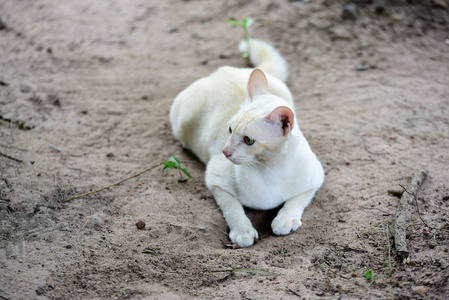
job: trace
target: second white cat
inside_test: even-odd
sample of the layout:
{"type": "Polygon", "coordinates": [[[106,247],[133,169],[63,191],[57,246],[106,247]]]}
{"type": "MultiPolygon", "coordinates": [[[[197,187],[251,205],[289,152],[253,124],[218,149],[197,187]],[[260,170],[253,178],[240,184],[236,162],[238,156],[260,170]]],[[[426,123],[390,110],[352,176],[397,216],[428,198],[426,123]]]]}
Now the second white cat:
{"type": "MultiPolygon", "coordinates": [[[[259,236],[244,211],[244,206],[255,209],[263,210],[275,208],[283,204],[271,225],[273,232],[277,235],[285,235],[300,228],[302,213],[323,183],[324,175],[322,167],[299,128],[290,91],[284,83],[288,75],[287,64],[280,54],[269,44],[258,40],[250,40],[250,58],[257,70],[228,67],[222,67],[208,77],[198,80],[181,92],[175,99],[170,112],[170,119],[174,135],[206,165],[206,184],[213,194],[230,229],[229,236],[232,242],[242,247],[251,246],[259,236]]],[[[240,43],[240,51],[245,51],[246,43],[240,43]]]]}

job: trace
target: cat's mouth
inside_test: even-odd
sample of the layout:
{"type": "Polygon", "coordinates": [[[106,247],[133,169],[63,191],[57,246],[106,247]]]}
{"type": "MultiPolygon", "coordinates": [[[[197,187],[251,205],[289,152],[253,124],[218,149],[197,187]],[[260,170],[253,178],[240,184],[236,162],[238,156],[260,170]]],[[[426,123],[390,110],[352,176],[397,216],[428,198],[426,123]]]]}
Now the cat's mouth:
{"type": "Polygon", "coordinates": [[[229,156],[231,157],[227,157],[229,161],[230,160],[233,163],[237,165],[239,165],[243,163],[243,160],[238,158],[239,157],[235,157],[229,156]]]}

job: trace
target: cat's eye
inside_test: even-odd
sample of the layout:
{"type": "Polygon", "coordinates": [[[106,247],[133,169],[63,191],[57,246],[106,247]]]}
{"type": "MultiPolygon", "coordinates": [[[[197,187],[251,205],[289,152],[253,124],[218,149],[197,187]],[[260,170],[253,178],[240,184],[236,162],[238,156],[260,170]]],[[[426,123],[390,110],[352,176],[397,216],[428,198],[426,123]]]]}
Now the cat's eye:
{"type": "Polygon", "coordinates": [[[229,134],[232,134],[232,130],[230,126],[229,129],[229,134]]]}
{"type": "Polygon", "coordinates": [[[254,144],[255,140],[248,137],[249,136],[244,136],[243,140],[245,143],[246,144],[250,146],[254,144]]]}

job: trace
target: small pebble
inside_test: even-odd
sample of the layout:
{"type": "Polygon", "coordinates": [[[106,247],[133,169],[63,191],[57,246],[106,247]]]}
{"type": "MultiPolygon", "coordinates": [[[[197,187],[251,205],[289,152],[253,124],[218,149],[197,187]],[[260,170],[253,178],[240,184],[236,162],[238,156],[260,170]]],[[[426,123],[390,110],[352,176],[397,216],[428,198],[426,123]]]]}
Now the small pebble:
{"type": "Polygon", "coordinates": [[[146,225],[144,221],[140,220],[135,224],[138,229],[140,230],[144,229],[146,225]]]}
{"type": "Polygon", "coordinates": [[[386,0],[374,0],[373,4],[375,11],[377,14],[381,14],[385,12],[386,2],[386,0]]]}
{"type": "Polygon", "coordinates": [[[355,4],[349,4],[347,5],[343,5],[341,15],[342,19],[347,20],[356,20],[358,16],[356,6],[355,4]]]}
{"type": "Polygon", "coordinates": [[[427,289],[426,287],[422,286],[414,286],[412,287],[412,291],[413,291],[422,297],[426,295],[427,289]]]}
{"type": "Polygon", "coordinates": [[[395,14],[392,16],[393,21],[399,22],[402,21],[402,16],[395,14]]]}
{"type": "Polygon", "coordinates": [[[45,292],[45,287],[43,286],[39,286],[36,290],[36,294],[39,295],[43,295],[45,292]]]}
{"type": "Polygon", "coordinates": [[[103,213],[99,212],[100,213],[96,213],[88,217],[89,222],[93,225],[100,225],[100,227],[103,223],[104,222],[103,219],[105,217],[103,213]]]}
{"type": "Polygon", "coordinates": [[[58,96],[54,94],[49,94],[47,97],[48,101],[52,103],[54,105],[59,107],[61,106],[61,102],[58,96]]]}
{"type": "Polygon", "coordinates": [[[355,70],[358,71],[365,71],[370,69],[370,66],[368,65],[358,65],[355,70]]]}
{"type": "Polygon", "coordinates": [[[174,26],[170,28],[169,28],[168,32],[170,33],[174,33],[179,31],[179,28],[174,26]]]}
{"type": "Polygon", "coordinates": [[[7,30],[8,28],[4,22],[0,19],[0,30],[7,30]]]}
{"type": "Polygon", "coordinates": [[[401,190],[391,189],[387,191],[390,196],[399,197],[399,199],[402,195],[404,191],[405,190],[401,190]]]}
{"type": "Polygon", "coordinates": [[[448,7],[448,6],[445,0],[432,0],[433,4],[436,8],[440,8],[444,9],[448,7]]]}
{"type": "Polygon", "coordinates": [[[31,87],[27,85],[23,84],[20,86],[20,91],[23,93],[29,93],[31,91],[31,87]]]}

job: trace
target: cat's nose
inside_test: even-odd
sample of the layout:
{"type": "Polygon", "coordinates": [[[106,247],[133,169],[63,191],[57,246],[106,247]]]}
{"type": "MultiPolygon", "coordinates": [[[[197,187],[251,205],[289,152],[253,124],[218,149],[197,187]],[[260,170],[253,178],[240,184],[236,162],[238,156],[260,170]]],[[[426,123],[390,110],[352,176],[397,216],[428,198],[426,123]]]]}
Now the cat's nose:
{"type": "Polygon", "coordinates": [[[227,152],[224,150],[223,149],[223,153],[226,158],[229,158],[232,154],[233,153],[227,152]]]}

